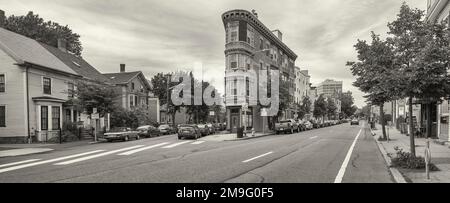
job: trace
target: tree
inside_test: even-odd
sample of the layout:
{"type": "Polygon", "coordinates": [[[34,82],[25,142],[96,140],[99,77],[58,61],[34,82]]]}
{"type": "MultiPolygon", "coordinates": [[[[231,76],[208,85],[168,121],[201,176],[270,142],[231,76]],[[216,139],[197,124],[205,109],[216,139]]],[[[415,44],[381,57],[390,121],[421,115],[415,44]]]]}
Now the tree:
{"type": "Polygon", "coordinates": [[[372,41],[370,45],[365,41],[358,40],[358,42],[355,46],[358,53],[358,62],[348,62],[347,65],[351,67],[352,74],[357,77],[356,81],[352,84],[363,92],[367,94],[365,97],[369,103],[380,107],[381,121],[383,135],[383,139],[387,140],[384,118],[384,104],[389,101],[395,98],[395,95],[398,93],[397,86],[398,79],[396,73],[396,67],[395,58],[392,46],[385,41],[381,40],[379,36],[372,32],[372,41]]]}
{"type": "Polygon", "coordinates": [[[306,115],[311,113],[311,109],[312,103],[309,97],[304,97],[302,101],[302,104],[300,105],[298,105],[299,113],[298,111],[299,119],[304,119],[305,115],[306,115]]]}
{"type": "MultiPolygon", "coordinates": [[[[413,134],[414,130],[413,117],[413,98],[417,99],[419,103],[430,105],[440,101],[441,98],[448,96],[449,90],[449,84],[447,70],[449,63],[449,40],[448,31],[444,25],[436,24],[429,24],[423,21],[424,11],[417,9],[411,9],[408,5],[403,4],[396,20],[388,24],[389,29],[389,33],[392,37],[388,39],[394,48],[395,54],[395,59],[400,65],[397,73],[398,77],[398,87],[400,91],[399,95],[402,97],[408,97],[409,109],[410,145],[412,157],[416,155],[415,150],[415,142],[413,134]]],[[[427,130],[429,134],[432,125],[428,121],[427,130]]]]}
{"type": "Polygon", "coordinates": [[[334,101],[331,97],[328,97],[327,102],[327,114],[328,118],[331,118],[336,116],[337,110],[338,109],[334,101]]]}
{"type": "Polygon", "coordinates": [[[64,39],[67,43],[67,50],[72,53],[78,56],[81,56],[83,48],[80,39],[80,35],[74,32],[67,26],[62,26],[55,22],[49,21],[46,22],[36,14],[36,16],[31,10],[27,15],[23,16],[9,16],[5,21],[4,28],[11,31],[25,36],[36,40],[43,43],[56,47],[58,46],[58,39],[64,39]]]}
{"type": "Polygon", "coordinates": [[[73,91],[74,98],[67,102],[73,105],[81,112],[85,111],[89,114],[92,114],[93,108],[97,108],[97,112],[103,117],[105,114],[110,113],[115,111],[116,107],[114,100],[119,97],[119,95],[112,86],[94,83],[83,81],[79,81],[76,86],[76,90],[73,91]]]}
{"type": "Polygon", "coordinates": [[[158,73],[158,74],[154,76],[151,80],[152,88],[152,92],[158,97],[160,101],[160,105],[166,105],[166,113],[171,115],[172,117],[173,124],[175,125],[175,121],[176,113],[181,111],[181,106],[175,106],[171,100],[170,97],[172,90],[171,88],[175,86],[180,84],[182,81],[178,82],[171,82],[173,81],[172,79],[169,83],[168,80],[173,74],[158,73]],[[166,102],[169,101],[169,103],[166,102]]]}
{"type": "Polygon", "coordinates": [[[315,101],[314,106],[314,111],[313,113],[314,117],[319,118],[323,118],[327,113],[327,103],[323,95],[320,95],[318,99],[315,101]]]}
{"type": "Polygon", "coordinates": [[[341,93],[339,94],[339,98],[341,102],[341,110],[345,119],[346,118],[353,116],[357,110],[357,108],[358,107],[354,106],[354,99],[351,92],[346,92],[348,93],[341,93]]]}

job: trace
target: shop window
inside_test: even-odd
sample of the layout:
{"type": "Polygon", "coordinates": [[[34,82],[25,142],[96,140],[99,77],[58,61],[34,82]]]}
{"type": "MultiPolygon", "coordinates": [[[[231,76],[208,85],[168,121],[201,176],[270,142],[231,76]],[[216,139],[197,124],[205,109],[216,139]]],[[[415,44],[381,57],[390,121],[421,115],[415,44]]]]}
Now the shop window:
{"type": "Polygon", "coordinates": [[[52,130],[59,130],[60,128],[60,117],[61,119],[60,112],[60,107],[52,107],[52,130]]]}
{"type": "Polygon", "coordinates": [[[41,130],[48,130],[48,106],[41,106],[41,130]]]}

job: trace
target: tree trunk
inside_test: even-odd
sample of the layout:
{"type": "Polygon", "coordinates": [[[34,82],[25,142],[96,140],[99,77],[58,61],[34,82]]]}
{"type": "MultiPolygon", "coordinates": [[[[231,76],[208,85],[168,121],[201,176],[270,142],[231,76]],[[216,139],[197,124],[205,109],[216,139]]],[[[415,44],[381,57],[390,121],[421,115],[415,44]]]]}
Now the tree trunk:
{"type": "Polygon", "coordinates": [[[413,97],[409,97],[409,121],[410,135],[409,133],[410,139],[410,147],[411,155],[414,157],[416,157],[415,142],[413,119],[413,107],[412,105],[413,101],[413,97]]]}
{"type": "Polygon", "coordinates": [[[427,123],[426,130],[426,138],[431,138],[432,126],[431,114],[431,110],[432,104],[430,103],[431,104],[427,104],[427,121],[426,125],[427,123]]]}
{"type": "Polygon", "coordinates": [[[385,119],[384,108],[384,104],[381,104],[380,107],[380,120],[382,128],[383,140],[387,140],[387,137],[385,123],[386,125],[385,119]]]}
{"type": "Polygon", "coordinates": [[[175,110],[172,114],[172,119],[173,127],[176,127],[175,119],[176,115],[176,111],[175,110]]]}

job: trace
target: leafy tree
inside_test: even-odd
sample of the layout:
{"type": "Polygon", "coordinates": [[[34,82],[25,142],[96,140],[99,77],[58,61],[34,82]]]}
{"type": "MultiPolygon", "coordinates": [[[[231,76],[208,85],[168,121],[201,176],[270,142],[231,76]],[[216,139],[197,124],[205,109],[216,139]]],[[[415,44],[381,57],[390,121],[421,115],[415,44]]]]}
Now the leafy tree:
{"type": "Polygon", "coordinates": [[[352,74],[357,77],[357,78],[353,85],[361,90],[361,91],[366,93],[365,97],[369,103],[380,107],[381,121],[382,126],[383,138],[387,140],[384,118],[384,104],[394,98],[397,93],[397,85],[396,66],[394,59],[395,58],[393,50],[389,43],[380,39],[379,36],[372,32],[372,41],[370,45],[365,41],[358,40],[358,42],[355,46],[358,53],[358,62],[348,62],[347,65],[351,67],[352,74]]]}
{"type": "Polygon", "coordinates": [[[346,118],[350,117],[354,115],[358,108],[355,106],[354,105],[354,99],[351,92],[346,92],[348,93],[340,93],[339,98],[341,102],[341,110],[343,114],[344,117],[346,118]]]}
{"type": "Polygon", "coordinates": [[[76,90],[73,91],[74,98],[68,102],[75,106],[80,112],[86,111],[88,114],[92,114],[93,108],[97,108],[97,112],[103,117],[105,114],[110,113],[115,111],[116,107],[114,100],[120,96],[115,90],[113,86],[99,84],[83,81],[79,81],[76,86],[76,90]]]}
{"type": "Polygon", "coordinates": [[[328,118],[330,118],[335,117],[338,109],[334,101],[330,96],[327,100],[327,112],[328,118]]]}
{"type": "Polygon", "coordinates": [[[314,106],[314,111],[313,113],[314,117],[319,118],[323,118],[327,113],[327,103],[324,96],[322,95],[320,95],[318,99],[315,101],[314,106]]]}
{"type": "Polygon", "coordinates": [[[25,36],[34,39],[38,41],[52,46],[57,47],[58,43],[58,39],[64,39],[67,43],[67,50],[72,53],[78,56],[81,56],[83,48],[80,39],[80,35],[72,31],[67,25],[63,26],[55,22],[50,21],[46,21],[38,16],[31,11],[27,15],[23,16],[9,16],[5,21],[4,27],[8,30],[25,36]]]}
{"type": "Polygon", "coordinates": [[[163,73],[159,73],[153,77],[150,82],[151,82],[152,86],[152,92],[158,97],[160,101],[160,105],[166,105],[167,109],[166,108],[166,113],[171,115],[172,117],[173,124],[175,125],[175,121],[176,113],[181,111],[181,106],[177,106],[173,105],[173,103],[170,98],[170,96],[172,93],[172,87],[179,85],[182,81],[178,82],[173,82],[172,78],[170,83],[168,80],[174,74],[166,73],[168,74],[163,73]],[[167,98],[169,98],[169,102],[167,105],[167,98]],[[169,92],[168,90],[169,87],[169,92]]]}
{"type": "MultiPolygon", "coordinates": [[[[418,102],[429,106],[440,101],[441,97],[447,97],[450,89],[447,72],[449,64],[449,40],[448,31],[443,24],[429,24],[423,21],[424,11],[417,9],[411,9],[408,5],[403,4],[396,20],[388,24],[390,37],[389,40],[393,45],[395,53],[395,60],[399,63],[398,74],[398,87],[400,91],[399,95],[402,97],[408,97],[409,109],[409,118],[413,117],[412,108],[413,98],[417,98],[418,102]]],[[[410,136],[411,154],[415,157],[415,143],[414,136],[410,136]]],[[[409,119],[410,132],[414,132],[413,119],[409,119]]],[[[427,130],[430,134],[431,123],[428,121],[427,130]]]]}

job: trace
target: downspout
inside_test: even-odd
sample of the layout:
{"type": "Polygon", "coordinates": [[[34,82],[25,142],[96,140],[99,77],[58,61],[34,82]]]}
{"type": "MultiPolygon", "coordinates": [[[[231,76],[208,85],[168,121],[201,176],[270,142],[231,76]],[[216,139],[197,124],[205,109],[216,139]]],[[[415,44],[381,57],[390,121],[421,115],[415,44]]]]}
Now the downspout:
{"type": "Polygon", "coordinates": [[[27,97],[26,95],[27,101],[26,103],[27,107],[27,117],[28,139],[28,143],[31,144],[32,142],[31,134],[30,129],[30,115],[29,98],[29,67],[27,64],[26,69],[26,91],[27,97]]]}

